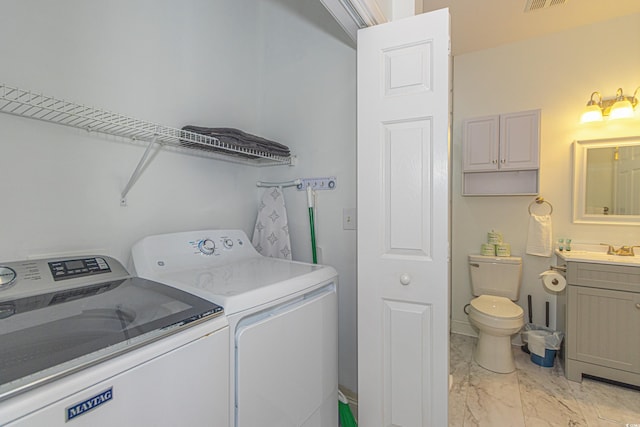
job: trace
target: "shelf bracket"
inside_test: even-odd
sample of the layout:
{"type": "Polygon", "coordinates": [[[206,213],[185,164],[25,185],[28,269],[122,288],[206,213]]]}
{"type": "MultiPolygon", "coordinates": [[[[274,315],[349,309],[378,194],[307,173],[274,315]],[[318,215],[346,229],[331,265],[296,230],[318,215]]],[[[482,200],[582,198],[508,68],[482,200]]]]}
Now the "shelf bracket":
{"type": "Polygon", "coordinates": [[[147,160],[152,148],[156,143],[158,136],[155,134],[153,138],[147,147],[135,170],[132,174],[127,184],[121,194],[120,203],[121,207],[126,207],[127,203],[126,196],[142,173],[144,167],[147,162],[147,160]]]}

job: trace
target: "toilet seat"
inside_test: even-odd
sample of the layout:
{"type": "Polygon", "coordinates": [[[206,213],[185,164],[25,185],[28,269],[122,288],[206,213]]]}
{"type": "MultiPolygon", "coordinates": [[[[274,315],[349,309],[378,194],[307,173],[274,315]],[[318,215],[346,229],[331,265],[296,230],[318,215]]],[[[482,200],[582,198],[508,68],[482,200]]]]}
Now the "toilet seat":
{"type": "Polygon", "coordinates": [[[470,301],[471,308],[476,310],[480,314],[491,317],[497,320],[516,320],[524,315],[523,309],[507,298],[498,296],[482,295],[470,301]]]}

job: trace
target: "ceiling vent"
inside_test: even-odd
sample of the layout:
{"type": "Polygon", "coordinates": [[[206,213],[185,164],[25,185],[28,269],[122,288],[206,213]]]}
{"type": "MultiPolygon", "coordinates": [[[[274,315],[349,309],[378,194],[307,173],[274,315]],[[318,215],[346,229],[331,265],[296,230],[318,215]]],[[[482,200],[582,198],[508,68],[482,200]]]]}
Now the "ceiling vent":
{"type": "Polygon", "coordinates": [[[529,12],[544,9],[555,6],[565,4],[568,0],[527,0],[524,12],[529,12]]]}

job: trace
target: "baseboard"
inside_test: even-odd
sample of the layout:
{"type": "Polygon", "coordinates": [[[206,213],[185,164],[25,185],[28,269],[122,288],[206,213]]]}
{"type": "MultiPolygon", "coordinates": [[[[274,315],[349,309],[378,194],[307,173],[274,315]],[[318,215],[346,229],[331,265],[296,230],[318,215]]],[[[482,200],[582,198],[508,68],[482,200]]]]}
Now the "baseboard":
{"type": "Polygon", "coordinates": [[[451,320],[450,328],[452,333],[469,336],[475,337],[479,336],[478,335],[477,331],[467,322],[456,320],[451,320]]]}

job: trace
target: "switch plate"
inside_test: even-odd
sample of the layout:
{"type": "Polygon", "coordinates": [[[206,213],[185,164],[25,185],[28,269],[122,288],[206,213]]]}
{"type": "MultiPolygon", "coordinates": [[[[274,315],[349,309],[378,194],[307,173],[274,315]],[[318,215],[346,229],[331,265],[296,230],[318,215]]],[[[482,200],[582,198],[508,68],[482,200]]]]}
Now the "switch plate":
{"type": "Polygon", "coordinates": [[[356,209],[354,208],[344,208],[343,211],[343,229],[346,230],[356,230],[356,209]]]}

